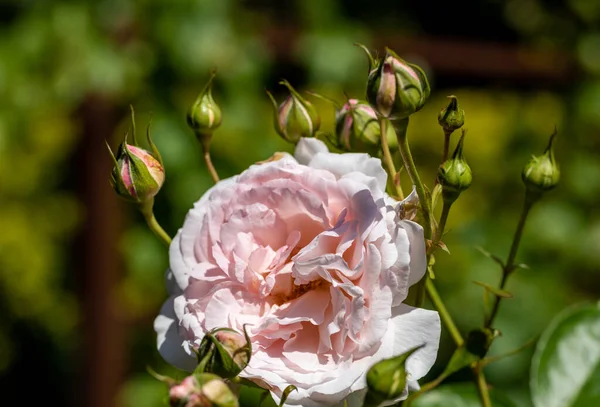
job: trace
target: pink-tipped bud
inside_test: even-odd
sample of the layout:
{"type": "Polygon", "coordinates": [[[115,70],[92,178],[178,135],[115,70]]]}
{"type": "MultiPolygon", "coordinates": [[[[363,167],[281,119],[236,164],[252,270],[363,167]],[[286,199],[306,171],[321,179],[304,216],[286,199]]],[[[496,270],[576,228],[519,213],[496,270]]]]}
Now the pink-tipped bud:
{"type": "Polygon", "coordinates": [[[275,120],[274,119],[275,129],[279,135],[287,141],[295,144],[303,137],[314,137],[320,126],[320,118],[314,106],[308,101],[300,96],[300,94],[286,81],[282,81],[281,84],[287,87],[291,94],[278,107],[277,103],[271,93],[267,92],[274,106],[275,120]]]}
{"type": "Polygon", "coordinates": [[[388,49],[383,59],[376,62],[369,73],[367,87],[367,98],[369,102],[378,113],[393,120],[398,119],[404,119],[422,108],[430,94],[430,86],[422,69],[416,65],[408,63],[400,58],[392,51],[388,49]]]}
{"type": "Polygon", "coordinates": [[[169,392],[169,398],[171,407],[239,407],[238,400],[226,383],[218,376],[210,373],[200,373],[185,377],[179,384],[171,386],[169,392]]]}
{"type": "Polygon", "coordinates": [[[368,102],[355,99],[350,99],[341,109],[336,112],[336,130],[337,142],[344,150],[354,152],[365,152],[374,155],[379,151],[381,142],[381,132],[375,111],[371,107],[368,102]]]}
{"type": "Polygon", "coordinates": [[[140,203],[144,202],[152,198],[158,193],[164,182],[165,176],[163,167],[159,160],[147,151],[138,147],[123,142],[120,146],[116,159],[113,155],[115,162],[111,178],[111,183],[118,195],[129,201],[140,203]]]}

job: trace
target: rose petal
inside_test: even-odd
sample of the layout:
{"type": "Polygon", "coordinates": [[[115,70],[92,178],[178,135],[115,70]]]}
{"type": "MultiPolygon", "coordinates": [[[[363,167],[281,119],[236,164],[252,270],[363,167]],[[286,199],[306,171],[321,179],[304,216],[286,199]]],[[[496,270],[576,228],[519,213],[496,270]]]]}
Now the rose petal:
{"type": "Polygon", "coordinates": [[[157,343],[158,349],[162,357],[170,364],[180,369],[188,371],[193,371],[197,364],[197,361],[195,357],[186,353],[183,347],[183,338],[179,335],[177,325],[175,313],[173,307],[175,296],[171,296],[163,305],[159,314],[154,322],[154,328],[157,333],[157,343]]]}
{"type": "Polygon", "coordinates": [[[435,362],[438,350],[441,330],[440,318],[438,312],[413,307],[403,304],[392,309],[392,320],[395,327],[394,354],[401,354],[418,346],[425,345],[409,357],[406,364],[406,368],[410,375],[410,380],[417,380],[423,377],[431,368],[435,362]]]}
{"type": "Polygon", "coordinates": [[[328,152],[328,148],[322,141],[315,138],[301,138],[297,144],[294,154],[295,159],[301,164],[306,165],[310,162],[314,155],[320,152],[324,153],[328,152]]]}

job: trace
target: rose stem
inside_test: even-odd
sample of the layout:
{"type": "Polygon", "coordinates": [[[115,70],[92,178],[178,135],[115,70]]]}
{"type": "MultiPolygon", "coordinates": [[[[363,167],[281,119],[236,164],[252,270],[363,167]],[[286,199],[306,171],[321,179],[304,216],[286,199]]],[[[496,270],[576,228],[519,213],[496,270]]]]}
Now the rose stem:
{"type": "MultiPolygon", "coordinates": [[[[442,164],[447,160],[449,151],[449,145],[451,134],[454,132],[450,131],[444,130],[444,144],[442,154],[442,158],[441,162],[442,164]]],[[[437,177],[436,177],[434,181],[434,186],[438,184],[439,183],[437,177]]]]}
{"type": "Polygon", "coordinates": [[[448,330],[452,338],[458,347],[462,346],[464,344],[464,340],[461,335],[453,320],[443,302],[435,286],[431,280],[427,279],[425,285],[428,295],[438,312],[442,321],[448,330]]]}
{"type": "Polygon", "coordinates": [[[444,230],[449,214],[452,203],[444,201],[442,211],[440,218],[439,223],[433,238],[432,244],[429,249],[430,249],[430,256],[436,250],[438,245],[441,240],[444,230]]]}
{"type": "Polygon", "coordinates": [[[483,366],[479,363],[477,363],[473,370],[476,377],[476,382],[479,394],[483,407],[492,407],[489,392],[488,386],[483,371],[483,366]]]}
{"type": "MultiPolygon", "coordinates": [[[[502,278],[500,284],[500,289],[504,289],[509,276],[515,269],[515,265],[514,263],[520,242],[524,229],[528,215],[533,205],[540,196],[534,196],[527,191],[524,201],[523,207],[517,227],[514,235],[513,240],[507,260],[502,269],[502,278]]],[[[485,324],[485,328],[490,328],[499,310],[499,307],[502,297],[496,296],[493,308],[485,324]]]]}
{"type": "Polygon", "coordinates": [[[147,201],[143,203],[139,204],[139,209],[145,219],[148,226],[153,233],[158,237],[169,247],[171,243],[171,238],[160,225],[156,219],[153,213],[153,207],[154,199],[152,198],[147,201]]]}
{"type": "Polygon", "coordinates": [[[211,136],[206,137],[202,137],[200,138],[203,151],[204,159],[207,167],[215,184],[219,182],[219,177],[217,172],[214,166],[213,166],[210,154],[210,142],[211,136]]]}
{"type": "Polygon", "coordinates": [[[403,200],[404,196],[402,188],[400,184],[400,180],[397,173],[390,150],[387,138],[387,125],[388,123],[386,118],[380,115],[379,120],[381,136],[381,146],[383,155],[383,159],[388,171],[390,178],[392,181],[395,188],[396,194],[399,200],[403,200]]]}
{"type": "Polygon", "coordinates": [[[412,157],[407,138],[407,129],[409,120],[408,118],[393,122],[397,137],[401,154],[405,168],[411,181],[415,187],[417,192],[424,220],[424,226],[423,224],[425,239],[430,240],[432,236],[431,221],[431,204],[428,195],[420,178],[412,157]]]}
{"type": "MultiPolygon", "coordinates": [[[[412,157],[408,143],[407,136],[408,118],[397,122],[393,122],[404,164],[412,183],[415,185],[422,211],[424,220],[424,234],[426,240],[431,240],[432,236],[431,206],[429,198],[421,181],[412,157]]],[[[441,319],[451,335],[456,344],[460,347],[464,342],[462,336],[454,323],[439,294],[432,281],[428,280],[428,273],[426,273],[421,283],[420,291],[424,288],[435,307],[438,311],[441,319]]],[[[427,261],[428,266],[430,261],[427,261]]]]}

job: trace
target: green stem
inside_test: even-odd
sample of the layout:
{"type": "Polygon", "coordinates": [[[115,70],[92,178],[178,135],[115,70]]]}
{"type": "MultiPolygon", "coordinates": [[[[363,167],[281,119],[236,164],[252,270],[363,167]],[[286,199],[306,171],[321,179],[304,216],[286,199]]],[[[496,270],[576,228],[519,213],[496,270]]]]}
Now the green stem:
{"type": "Polygon", "coordinates": [[[401,154],[405,168],[409,176],[411,181],[415,186],[418,196],[424,220],[424,224],[423,224],[425,239],[430,240],[432,236],[431,203],[428,195],[420,178],[412,157],[407,137],[407,130],[409,119],[407,118],[399,121],[393,122],[397,137],[401,154]]]}
{"type": "Polygon", "coordinates": [[[449,151],[449,143],[452,132],[444,130],[444,145],[442,155],[442,163],[443,163],[447,160],[449,151]]]}
{"type": "Polygon", "coordinates": [[[483,407],[492,407],[488,386],[483,372],[483,368],[478,362],[474,369],[474,372],[476,376],[476,383],[478,391],[483,407]]]}
{"type": "Polygon", "coordinates": [[[426,286],[427,293],[434,306],[438,312],[443,323],[448,330],[452,338],[458,347],[462,346],[464,344],[464,340],[439,295],[436,288],[431,280],[426,280],[425,286],[426,286]]]}
{"type": "Polygon", "coordinates": [[[390,150],[387,138],[387,128],[388,122],[386,118],[381,116],[379,120],[381,136],[381,145],[383,156],[383,161],[387,168],[390,177],[393,183],[397,197],[401,200],[403,200],[404,196],[402,188],[400,184],[400,180],[397,173],[390,150]]]}
{"type": "Polygon", "coordinates": [[[153,213],[153,207],[154,199],[152,198],[147,201],[143,203],[139,204],[139,209],[143,216],[148,226],[153,233],[158,237],[169,247],[171,243],[171,238],[160,225],[156,219],[153,213]]]}
{"type": "Polygon", "coordinates": [[[213,135],[203,135],[199,137],[202,147],[204,159],[209,172],[215,184],[219,182],[219,177],[217,172],[212,162],[210,154],[210,141],[213,135]]]}
{"type": "MultiPolygon", "coordinates": [[[[517,227],[514,235],[513,240],[506,263],[504,265],[502,272],[502,276],[499,288],[504,289],[506,285],[508,278],[515,268],[514,262],[516,258],[517,253],[528,215],[534,203],[538,200],[539,196],[534,196],[527,192],[525,198],[523,207],[517,227]]],[[[499,308],[502,297],[496,296],[492,310],[488,319],[485,325],[486,328],[490,328],[499,310],[499,308]]]]}
{"type": "Polygon", "coordinates": [[[441,240],[449,214],[452,203],[444,200],[442,211],[438,225],[435,234],[433,238],[432,244],[430,247],[430,255],[435,251],[438,245],[441,240]]]}

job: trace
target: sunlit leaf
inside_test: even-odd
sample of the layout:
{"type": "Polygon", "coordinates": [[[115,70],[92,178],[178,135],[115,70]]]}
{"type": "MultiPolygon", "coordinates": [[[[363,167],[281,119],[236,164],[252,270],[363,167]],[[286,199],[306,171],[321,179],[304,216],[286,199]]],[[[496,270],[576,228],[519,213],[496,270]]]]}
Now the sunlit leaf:
{"type": "Polygon", "coordinates": [[[539,341],[532,361],[531,380],[532,399],[536,407],[585,407],[600,406],[600,308],[598,304],[578,306],[566,310],[557,316],[543,334],[539,341]]]}

